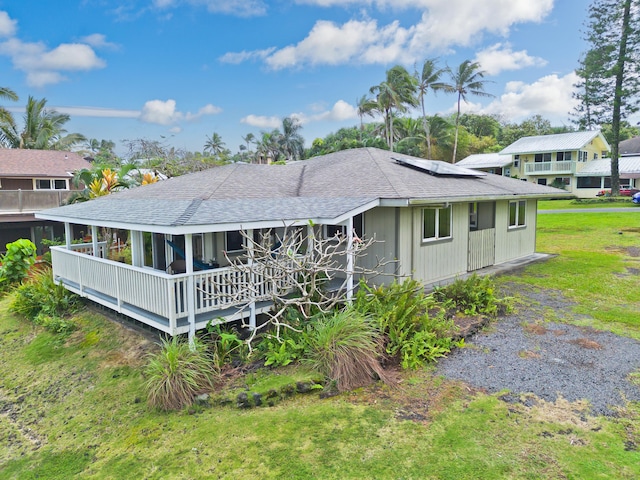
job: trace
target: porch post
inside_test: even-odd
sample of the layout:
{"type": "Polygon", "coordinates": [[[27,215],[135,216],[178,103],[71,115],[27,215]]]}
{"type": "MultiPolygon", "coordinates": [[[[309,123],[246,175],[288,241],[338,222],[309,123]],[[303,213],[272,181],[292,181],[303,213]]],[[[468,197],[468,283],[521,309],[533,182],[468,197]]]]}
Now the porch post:
{"type": "Polygon", "coordinates": [[[314,243],[313,244],[314,235],[314,229],[313,225],[309,224],[308,226],[307,224],[307,255],[310,259],[312,254],[314,243]]]}
{"type": "Polygon", "coordinates": [[[347,282],[346,289],[347,287],[346,297],[348,302],[350,303],[353,295],[354,281],[353,277],[354,269],[353,239],[354,235],[353,232],[354,226],[353,217],[349,217],[347,223],[347,282]]]}
{"type": "Polygon", "coordinates": [[[64,223],[65,235],[65,245],[67,250],[71,250],[72,236],[72,232],[71,225],[68,221],[64,223]]]}
{"type": "MultiPolygon", "coordinates": [[[[258,286],[256,284],[257,279],[253,270],[254,256],[253,229],[246,230],[247,252],[247,263],[249,267],[250,276],[249,281],[249,285],[251,297],[251,302],[249,306],[249,330],[255,330],[256,326],[256,308],[255,295],[258,290],[258,286]]],[[[260,281],[264,281],[263,277],[260,281]]]]}
{"type": "Polygon", "coordinates": [[[189,337],[189,344],[192,350],[195,349],[195,286],[193,274],[194,273],[193,266],[193,243],[192,234],[190,233],[185,234],[185,251],[186,273],[188,274],[187,281],[187,304],[189,328],[188,339],[189,337]]]}
{"type": "Polygon", "coordinates": [[[98,231],[97,226],[93,225],[91,227],[92,244],[93,254],[94,257],[99,257],[98,244],[98,231]]]}
{"type": "Polygon", "coordinates": [[[142,232],[134,230],[130,231],[131,242],[132,258],[132,262],[133,266],[142,267],[144,264],[144,256],[143,239],[142,232]]]}

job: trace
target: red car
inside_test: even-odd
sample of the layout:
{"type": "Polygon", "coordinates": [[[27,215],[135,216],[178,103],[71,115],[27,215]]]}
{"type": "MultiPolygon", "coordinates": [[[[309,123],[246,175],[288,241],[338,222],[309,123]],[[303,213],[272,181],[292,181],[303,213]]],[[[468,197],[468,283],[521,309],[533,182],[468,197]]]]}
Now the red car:
{"type": "MultiPolygon", "coordinates": [[[[621,188],[619,191],[619,195],[622,196],[632,197],[636,193],[640,192],[640,190],[635,188],[621,188]]],[[[611,190],[601,190],[595,195],[599,197],[602,196],[610,196],[611,194],[611,190]]]]}

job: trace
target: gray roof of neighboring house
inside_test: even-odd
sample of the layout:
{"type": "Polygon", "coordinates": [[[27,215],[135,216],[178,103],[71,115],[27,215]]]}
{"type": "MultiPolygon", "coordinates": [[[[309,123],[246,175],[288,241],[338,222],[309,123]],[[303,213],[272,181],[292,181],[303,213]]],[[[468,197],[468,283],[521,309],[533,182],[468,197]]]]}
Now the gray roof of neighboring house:
{"type": "MultiPolygon", "coordinates": [[[[580,177],[591,176],[611,176],[611,159],[603,159],[601,160],[596,160],[586,163],[582,169],[575,175],[580,177]]],[[[622,178],[640,178],[640,156],[630,156],[628,157],[621,157],[618,159],[619,175],[622,178]]]]}
{"type": "Polygon", "coordinates": [[[609,151],[609,146],[600,131],[582,131],[559,134],[523,137],[505,148],[499,153],[502,155],[507,155],[537,153],[561,151],[568,151],[581,149],[599,135],[609,151]]]}
{"type": "Polygon", "coordinates": [[[490,168],[502,168],[512,163],[512,159],[498,153],[487,153],[485,154],[473,154],[457,162],[456,165],[462,166],[473,169],[490,168]]]}
{"type": "Polygon", "coordinates": [[[116,193],[87,202],[43,211],[40,215],[44,218],[97,224],[112,223],[154,225],[171,227],[266,221],[285,221],[323,218],[334,219],[375,201],[416,200],[435,203],[481,199],[514,198],[518,196],[544,198],[567,195],[560,190],[494,175],[461,178],[449,176],[437,176],[398,164],[394,158],[420,159],[373,148],[347,150],[284,165],[231,164],[116,193]]]}
{"type": "Polygon", "coordinates": [[[619,155],[640,155],[640,136],[638,136],[619,142],[619,155]]]}
{"type": "Polygon", "coordinates": [[[91,168],[91,164],[78,154],[73,152],[50,150],[16,149],[0,148],[0,177],[37,178],[69,178],[73,176],[72,172],[86,168],[91,168]]]}

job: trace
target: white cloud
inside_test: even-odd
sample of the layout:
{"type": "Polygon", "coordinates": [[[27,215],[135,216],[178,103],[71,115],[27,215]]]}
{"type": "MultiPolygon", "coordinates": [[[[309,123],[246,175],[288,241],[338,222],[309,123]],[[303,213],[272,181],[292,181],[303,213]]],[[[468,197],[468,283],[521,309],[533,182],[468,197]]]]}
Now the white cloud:
{"type": "Polygon", "coordinates": [[[364,21],[352,20],[340,25],[330,21],[319,20],[313,27],[305,39],[294,45],[287,46],[268,55],[265,60],[266,64],[273,69],[279,69],[298,66],[305,64],[318,65],[336,65],[348,63],[362,63],[366,64],[377,63],[384,64],[400,60],[408,61],[412,60],[405,53],[405,46],[411,34],[409,30],[402,28],[397,21],[393,22],[385,27],[379,28],[375,20],[368,20],[364,21]]]}
{"type": "MultiPolygon", "coordinates": [[[[317,112],[310,115],[302,112],[292,113],[288,116],[297,120],[300,124],[304,125],[312,122],[325,121],[340,122],[357,118],[357,109],[344,100],[338,100],[330,110],[320,109],[320,105],[314,103],[311,107],[311,111],[317,112]]],[[[281,127],[282,123],[282,118],[275,116],[260,116],[251,114],[241,119],[241,123],[247,124],[255,127],[272,129],[281,127]]]]}
{"type": "MultiPolygon", "coordinates": [[[[417,10],[419,20],[413,25],[404,28],[397,20],[381,27],[374,19],[350,20],[342,24],[324,20],[318,20],[304,39],[296,43],[274,50],[265,56],[266,49],[235,53],[231,52],[220,58],[238,63],[247,60],[264,58],[265,64],[274,69],[291,68],[306,65],[336,65],[350,63],[372,64],[409,63],[418,60],[428,53],[446,51],[455,46],[470,46],[485,32],[506,36],[514,25],[527,22],[541,22],[553,8],[554,0],[477,0],[472,2],[466,0],[299,0],[297,2],[322,6],[337,6],[361,5],[382,10],[392,9],[417,10]]],[[[520,63],[531,57],[526,56],[515,60],[520,63]]]]}
{"type": "Polygon", "coordinates": [[[32,59],[40,61],[39,68],[43,70],[89,70],[97,68],[103,68],[106,64],[102,59],[98,58],[92,48],[88,45],[75,43],[76,44],[62,44],[52,50],[43,53],[36,58],[32,59]]]}
{"type": "Polygon", "coordinates": [[[480,112],[487,114],[499,114],[511,121],[518,121],[535,114],[539,114],[554,123],[566,122],[577,101],[572,97],[578,77],[572,72],[560,78],[555,74],[542,77],[530,85],[523,82],[507,82],[504,93],[480,112]]]}
{"type": "Polygon", "coordinates": [[[241,119],[241,123],[260,128],[278,128],[281,124],[281,118],[274,116],[262,116],[251,114],[246,116],[241,119]]]}
{"type": "Polygon", "coordinates": [[[113,109],[97,107],[83,106],[73,107],[75,106],[62,106],[58,107],[51,107],[60,113],[68,114],[77,117],[89,117],[112,118],[136,118],[140,117],[141,112],[137,110],[113,109]]]}
{"type": "Polygon", "coordinates": [[[144,122],[162,125],[169,125],[181,119],[180,113],[176,111],[176,102],[172,98],[166,101],[158,100],[153,100],[147,101],[144,105],[139,119],[144,122]]]}
{"type": "Polygon", "coordinates": [[[244,50],[240,52],[229,52],[220,57],[219,60],[224,63],[238,64],[245,61],[254,60],[263,60],[275,51],[277,49],[274,47],[266,49],[260,50],[248,51],[244,50]]]}
{"type": "Polygon", "coordinates": [[[0,11],[0,36],[6,37],[10,37],[14,35],[16,31],[17,27],[17,21],[10,18],[6,11],[0,11]]]}
{"type": "Polygon", "coordinates": [[[510,44],[497,43],[477,53],[475,61],[477,61],[485,72],[490,75],[496,75],[505,70],[515,70],[532,66],[543,66],[547,64],[546,60],[539,57],[532,57],[524,50],[514,52],[511,48],[510,44]]]}
{"type": "Polygon", "coordinates": [[[11,38],[0,44],[0,54],[10,57],[15,68],[27,73],[27,81],[29,85],[39,87],[47,84],[58,83],[66,78],[59,72],[68,71],[92,70],[105,67],[106,63],[98,57],[89,45],[78,43],[60,45],[54,49],[48,50],[45,44],[41,42],[26,43],[16,38],[11,38]]]}
{"type": "Polygon", "coordinates": [[[96,33],[81,38],[81,42],[96,48],[101,48],[116,49],[120,46],[114,43],[106,41],[106,36],[103,34],[96,33]]]}
{"type": "Polygon", "coordinates": [[[182,4],[187,4],[198,7],[203,7],[211,13],[220,13],[245,17],[265,15],[267,9],[266,4],[263,0],[153,0],[152,4],[155,8],[163,10],[179,7],[182,4]]]}
{"type": "Polygon", "coordinates": [[[187,112],[184,116],[187,121],[194,121],[206,115],[213,115],[221,113],[222,109],[218,107],[211,104],[208,104],[203,107],[199,109],[197,113],[187,112]]]}
{"type": "Polygon", "coordinates": [[[206,115],[211,115],[220,113],[222,109],[211,104],[208,104],[201,108],[195,113],[188,112],[186,113],[181,112],[176,109],[176,101],[172,99],[164,101],[156,99],[148,101],[145,103],[139,116],[140,120],[144,122],[162,125],[172,125],[184,120],[189,121],[194,121],[206,115]]]}

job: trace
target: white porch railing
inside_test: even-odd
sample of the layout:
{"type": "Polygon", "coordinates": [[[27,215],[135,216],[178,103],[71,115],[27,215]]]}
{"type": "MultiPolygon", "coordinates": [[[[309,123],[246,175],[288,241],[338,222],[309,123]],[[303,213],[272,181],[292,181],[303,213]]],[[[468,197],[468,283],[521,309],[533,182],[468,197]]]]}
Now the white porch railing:
{"type": "Polygon", "coordinates": [[[549,162],[530,162],[525,164],[525,173],[528,174],[555,173],[559,174],[563,173],[566,174],[575,172],[575,162],[571,161],[553,161],[549,162]]]}
{"type": "MultiPolygon", "coordinates": [[[[76,252],[85,254],[93,256],[93,243],[83,243],[81,244],[72,244],[70,249],[76,252]]],[[[101,241],[103,242],[98,242],[98,256],[101,258],[106,258],[107,256],[106,254],[107,242],[101,241]]]]}
{"type": "Polygon", "coordinates": [[[252,301],[269,300],[275,289],[286,289],[292,287],[292,281],[284,279],[266,281],[269,267],[254,268],[252,273],[244,273],[229,267],[195,272],[191,274],[170,275],[161,271],[133,266],[81,253],[77,250],[68,250],[63,247],[51,247],[54,280],[65,284],[69,289],[122,313],[129,314],[131,307],[148,312],[164,319],[168,324],[168,328],[150,322],[152,315],[146,318],[141,314],[135,318],[174,335],[177,331],[177,320],[188,316],[188,277],[193,276],[195,288],[195,315],[210,313],[246,304],[252,301]],[[254,277],[250,283],[249,274],[254,277]]]}

